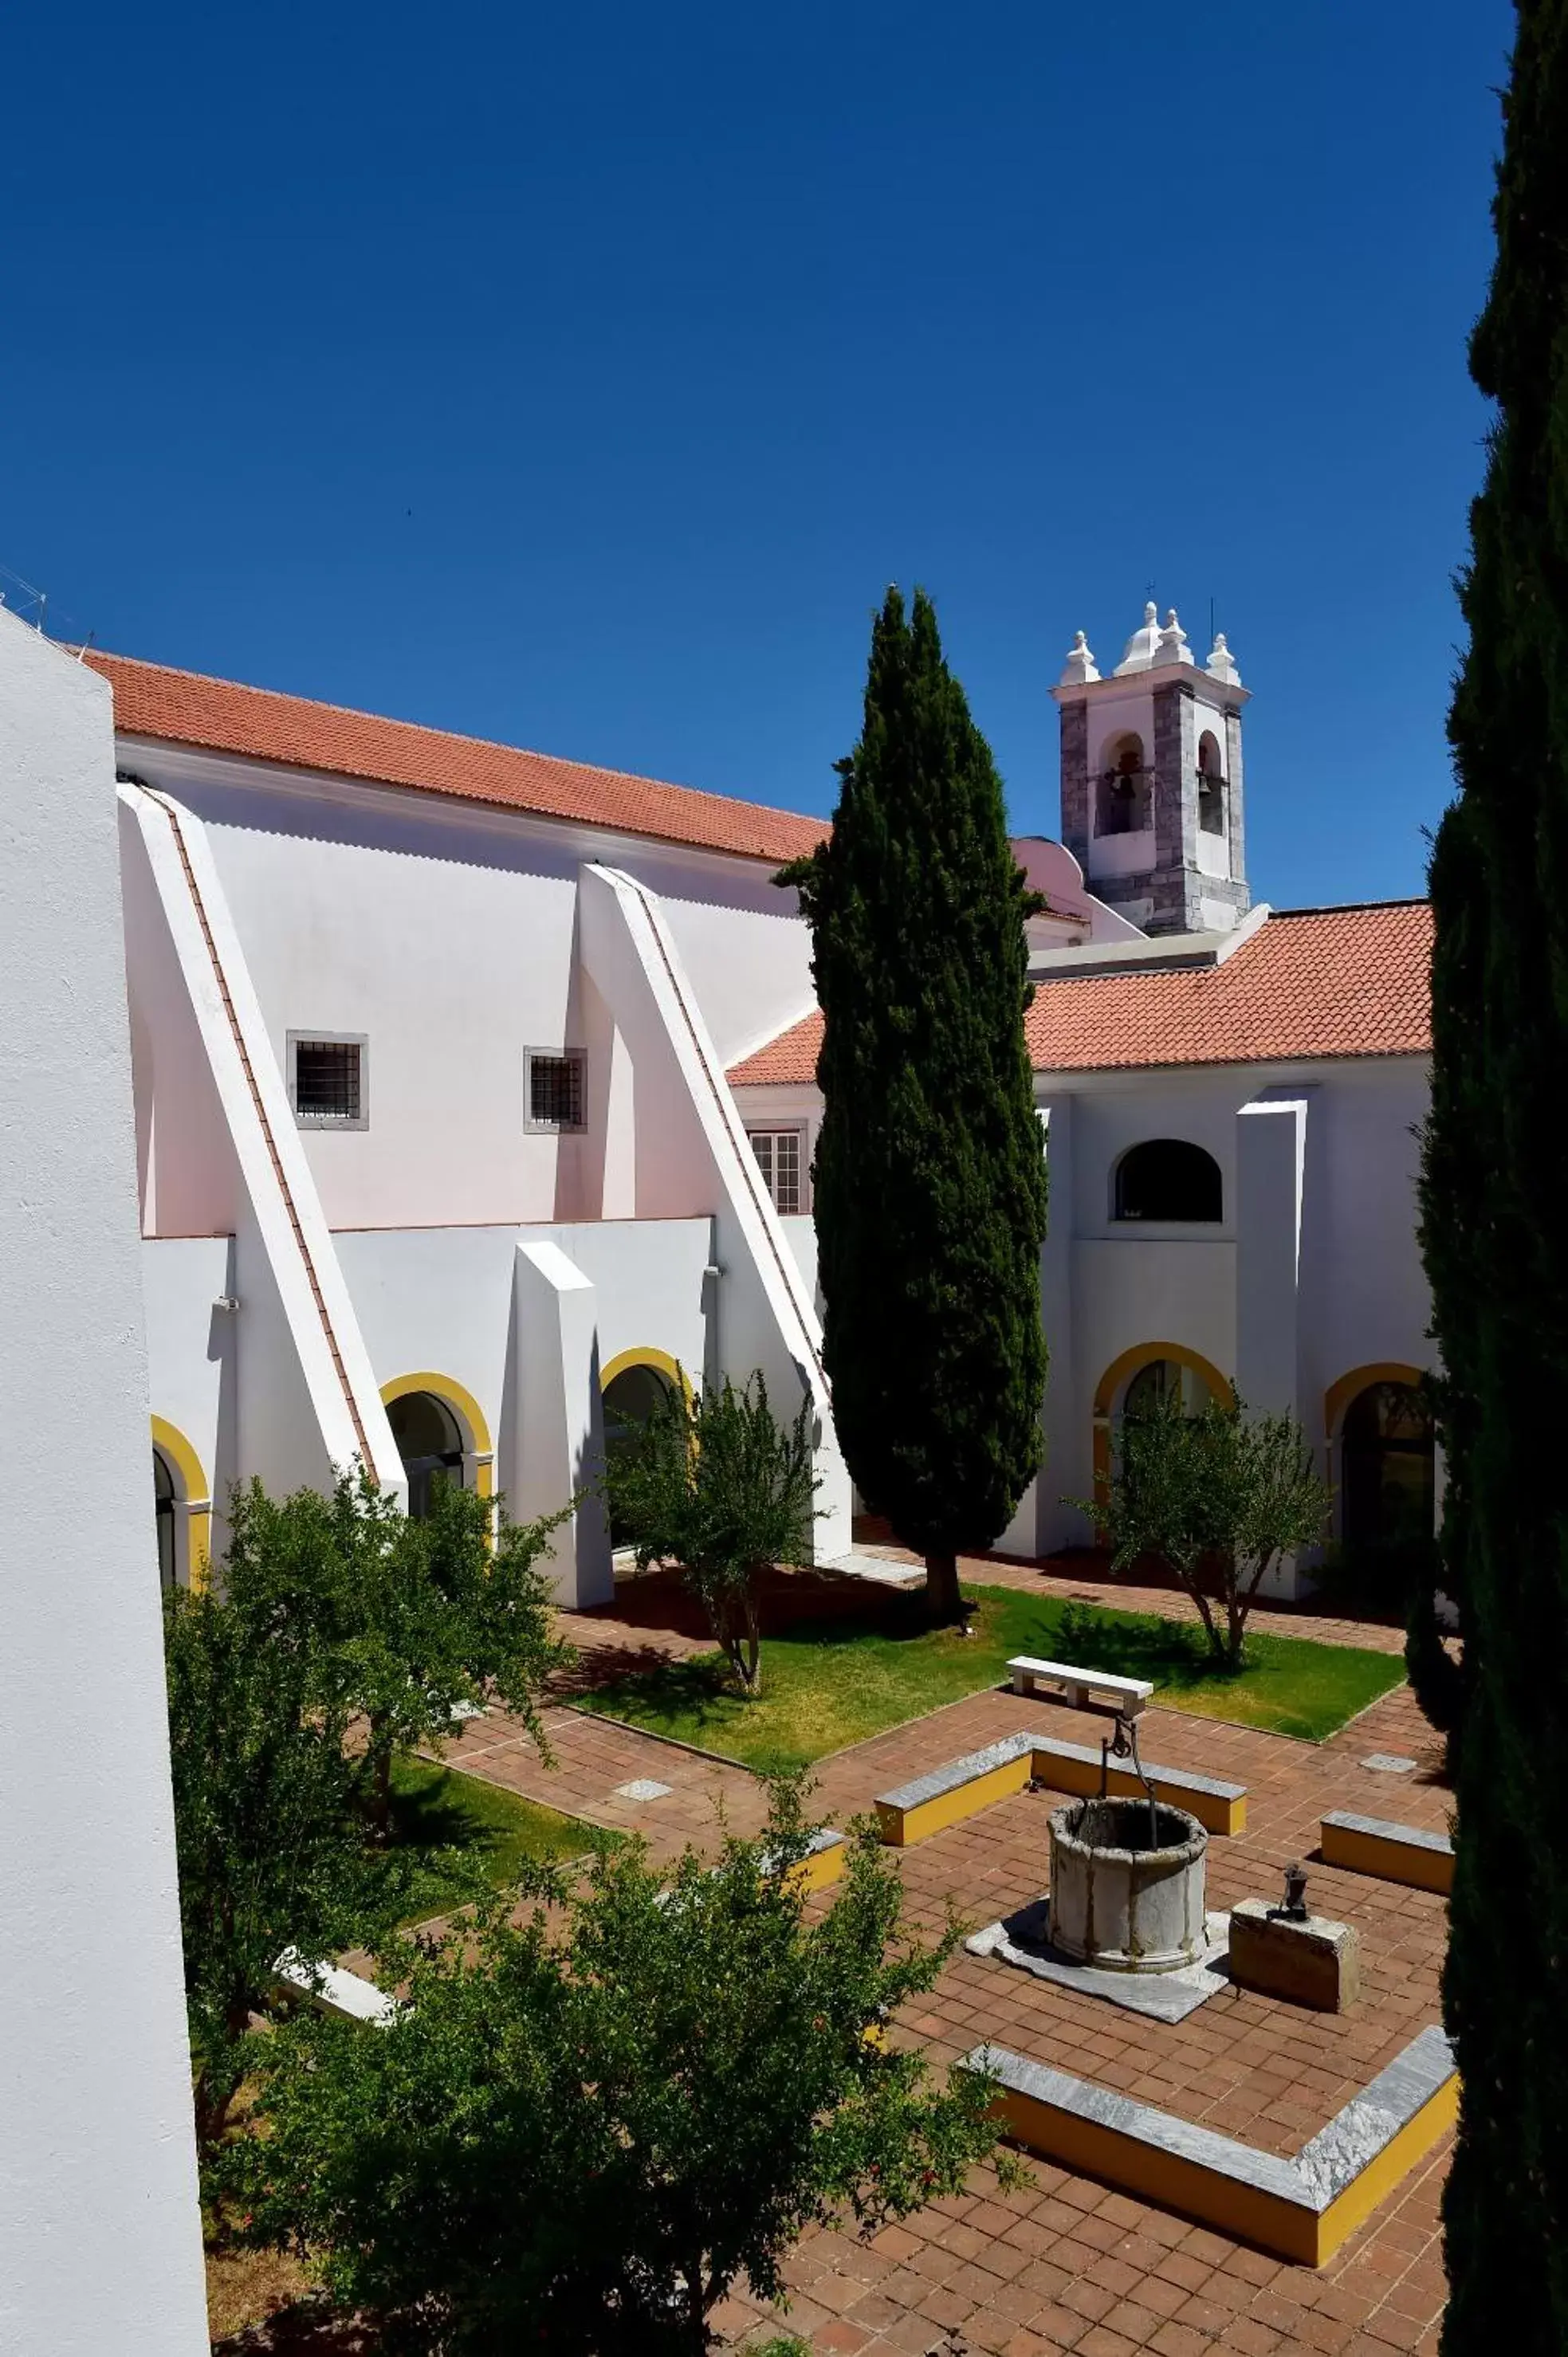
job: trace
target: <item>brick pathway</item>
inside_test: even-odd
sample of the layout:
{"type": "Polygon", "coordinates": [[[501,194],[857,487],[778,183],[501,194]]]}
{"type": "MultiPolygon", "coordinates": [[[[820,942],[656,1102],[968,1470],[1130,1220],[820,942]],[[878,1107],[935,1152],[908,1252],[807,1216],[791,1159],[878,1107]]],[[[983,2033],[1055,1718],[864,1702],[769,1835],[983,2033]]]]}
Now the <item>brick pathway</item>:
{"type": "MultiPolygon", "coordinates": [[[[1196,2357],[1208,2350],[1261,2357],[1319,2351],[1365,2357],[1435,2349],[1444,2294],[1437,2216],[1445,2150],[1422,2168],[1323,2271],[1288,2266],[1068,2172],[1031,2161],[1029,2190],[1003,2196],[984,2171],[970,2191],[864,2244],[840,2233],[810,2235],[790,2260],[791,2309],[768,2317],[743,2298],[728,2303],[718,2322],[738,2346],[789,2330],[818,2351],[922,2357],[958,2328],[970,2352],[1026,2357],[1072,2350],[1079,2357],[1196,2357]]],[[[1178,2026],[1150,2021],[960,1952],[908,2029],[942,2060],[988,2036],[1272,2150],[1294,2152],[1436,2013],[1444,1910],[1437,1899],[1310,1864],[1312,1904],[1360,1928],[1367,1994],[1353,2018],[1341,2022],[1228,1989],[1178,2026]]],[[[1210,1905],[1279,1889],[1283,1864],[1315,1850],[1320,1814],[1342,1807],[1440,1829],[1449,1816],[1434,1741],[1407,1689],[1397,1688],[1321,1748],[1155,1706],[1140,1721],[1146,1759],[1244,1781],[1251,1792],[1249,1834],[1209,1846],[1210,1905]],[[1416,1757],[1416,1773],[1392,1776],[1360,1765],[1373,1753],[1416,1757]]],[[[594,1821],[642,1831],[658,1857],[714,1840],[721,1819],[743,1833],[760,1822],[760,1790],[749,1773],[560,1706],[546,1714],[554,1769],[499,1713],[471,1727],[452,1754],[458,1765],[594,1821]],[[671,1785],[668,1797],[637,1804],[614,1789],[640,1776],[671,1785]]],[[[950,1895],[970,1921],[986,1922],[1036,1895],[1044,1879],[1049,1795],[1021,1794],[900,1856],[914,1921],[934,1925],[950,1895]]],[[[1023,1726],[1080,1742],[1096,1739],[1097,1720],[989,1689],[821,1762],[816,1807],[841,1824],[889,1786],[1023,1726]]],[[[616,1615],[569,1624],[585,1652],[703,1647],[701,1625],[669,1628],[671,1599],[650,1580],[618,1595],[616,1615]]],[[[1144,1605],[1146,1594],[1085,1580],[1067,1575],[1086,1598],[1144,1605]]],[[[826,1582],[801,1583],[798,1609],[819,1609],[826,1582]]],[[[1152,1609],[1171,1611],[1183,1600],[1149,1590],[1152,1609]]],[[[1269,1616],[1305,1634],[1297,1616],[1269,1616]]]]}

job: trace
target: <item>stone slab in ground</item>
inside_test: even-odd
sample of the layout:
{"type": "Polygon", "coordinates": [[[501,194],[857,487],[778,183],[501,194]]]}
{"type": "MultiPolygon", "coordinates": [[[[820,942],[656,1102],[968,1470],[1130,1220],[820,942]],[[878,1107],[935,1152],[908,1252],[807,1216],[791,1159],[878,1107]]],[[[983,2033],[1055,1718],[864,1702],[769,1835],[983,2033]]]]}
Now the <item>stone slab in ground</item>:
{"type": "Polygon", "coordinates": [[[969,1953],[993,1957],[1041,1979],[1152,2018],[1177,2024],[1227,1985],[1227,1975],[1214,1968],[1226,1953],[1229,1921],[1223,1913],[1209,1913],[1205,1920],[1205,1944],[1200,1963],[1159,1974],[1133,1974],[1084,1965],[1049,1943],[1049,1898],[1042,1898],[1010,1917],[991,1925],[966,1942],[969,1953]]]}

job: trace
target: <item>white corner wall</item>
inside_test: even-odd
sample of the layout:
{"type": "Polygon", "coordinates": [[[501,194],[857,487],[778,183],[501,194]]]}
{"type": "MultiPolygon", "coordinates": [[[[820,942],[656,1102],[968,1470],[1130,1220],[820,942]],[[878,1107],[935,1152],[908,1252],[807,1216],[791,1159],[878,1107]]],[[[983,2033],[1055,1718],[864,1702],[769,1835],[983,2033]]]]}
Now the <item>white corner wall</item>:
{"type": "Polygon", "coordinates": [[[0,1975],[0,2349],[26,2357],[199,2357],[208,2347],[178,1923],[151,1474],[129,1034],[123,954],[111,698],[107,684],[10,617],[0,613],[0,1473],[7,1502],[0,1549],[0,1878],[7,1909],[0,1975]]]}

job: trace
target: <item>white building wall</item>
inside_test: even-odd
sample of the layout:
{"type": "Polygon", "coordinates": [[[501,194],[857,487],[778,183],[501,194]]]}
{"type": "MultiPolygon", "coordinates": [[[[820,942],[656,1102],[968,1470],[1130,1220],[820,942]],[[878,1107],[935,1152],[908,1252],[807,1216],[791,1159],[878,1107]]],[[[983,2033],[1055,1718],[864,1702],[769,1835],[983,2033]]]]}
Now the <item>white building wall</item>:
{"type": "Polygon", "coordinates": [[[0,1961],[0,2348],[22,2357],[199,2357],[208,2345],[176,1883],[138,1245],[136,1151],[124,966],[111,707],[107,684],[10,617],[0,614],[0,1460],[6,1506],[0,1560],[0,1874],[7,1917],[0,1961]]]}
{"type": "MultiPolygon", "coordinates": [[[[1294,1379],[1295,1414],[1332,1475],[1324,1395],[1357,1369],[1381,1364],[1432,1365],[1429,1298],[1416,1236],[1417,1129],[1427,1107],[1426,1060],[1414,1057],[1039,1077],[1036,1096],[1049,1121],[1050,1222],[1042,1268],[1042,1312],[1049,1351],[1042,1473],[999,1544],[1001,1552],[1042,1553],[1090,1540],[1089,1521],[1065,1501],[1092,1494],[1095,1396],[1117,1359],[1157,1343],[1177,1345],[1271,1405],[1287,1405],[1294,1379]],[[1118,1223],[1112,1217],[1115,1165],[1131,1146],[1155,1137],[1183,1138],[1209,1151],[1221,1169],[1223,1219],[1202,1226],[1118,1223]],[[1299,1180],[1294,1115],[1287,1152],[1267,1155],[1251,1196],[1252,1226],[1239,1256],[1242,1108],[1271,1095],[1304,1103],[1299,1180]],[[1265,1282],[1273,1288],[1269,1303],[1252,1297],[1265,1282]],[[1281,1287],[1290,1335],[1282,1332],[1281,1287]]],[[[813,1123],[821,1110],[815,1090],[747,1089],[737,1092],[744,1121],[776,1118],[787,1109],[813,1123]]]]}
{"type": "MultiPolygon", "coordinates": [[[[305,1133],[306,1153],[332,1226],[532,1221],[628,1209],[612,1095],[624,1123],[634,1080],[577,963],[577,875],[582,861],[607,856],[656,892],[722,1060],[729,1063],[811,1006],[810,941],[794,896],[772,885],[770,865],[401,791],[311,777],[127,739],[121,759],[139,777],[173,793],[201,817],[280,1066],[290,1031],[362,1034],[368,1041],[369,1125],[364,1130],[305,1133]],[[524,1051],[583,1048],[596,1125],[587,1138],[530,1135],[524,1122],[524,1051]]],[[[180,1200],[156,1222],[163,1232],[189,1232],[225,1225],[220,1179],[206,1172],[199,1112],[186,1105],[181,1065],[170,1052],[160,1072],[157,1119],[167,1125],[182,1174],[180,1200]]],[[[154,1033],[167,1038],[156,937],[144,943],[143,910],[134,903],[130,956],[136,997],[154,1033]]]]}

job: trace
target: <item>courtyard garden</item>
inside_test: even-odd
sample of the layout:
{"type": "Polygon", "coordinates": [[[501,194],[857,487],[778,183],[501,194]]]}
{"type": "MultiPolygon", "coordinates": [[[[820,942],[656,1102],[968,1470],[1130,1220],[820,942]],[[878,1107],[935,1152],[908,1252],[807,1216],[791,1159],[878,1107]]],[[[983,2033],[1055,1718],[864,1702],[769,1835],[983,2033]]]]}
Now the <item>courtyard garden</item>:
{"type": "Polygon", "coordinates": [[[967,1638],[952,1627],[932,1627],[922,1597],[875,1593],[862,1612],[794,1624],[768,1636],[760,1692],[742,1693],[722,1652],[624,1672],[579,1694],[580,1706],[767,1771],[799,1768],[943,1706],[1006,1682],[1008,1659],[1022,1652],[1151,1680],[1159,1702],[1173,1708],[1311,1741],[1322,1741],[1402,1680],[1402,1663],[1388,1653],[1253,1631],[1240,1669],[1231,1671],[1210,1653],[1200,1628],[1175,1620],[1091,1606],[1069,1598],[977,1586],[964,1589],[973,1611],[967,1638]]]}

